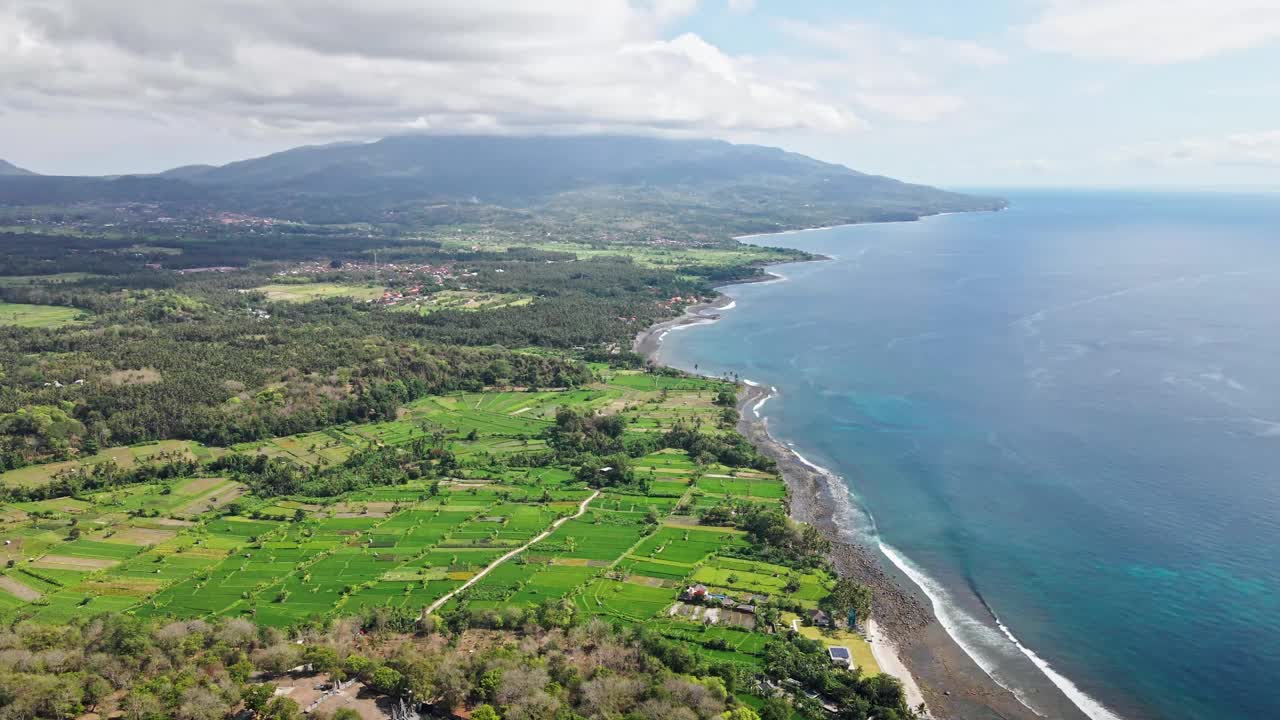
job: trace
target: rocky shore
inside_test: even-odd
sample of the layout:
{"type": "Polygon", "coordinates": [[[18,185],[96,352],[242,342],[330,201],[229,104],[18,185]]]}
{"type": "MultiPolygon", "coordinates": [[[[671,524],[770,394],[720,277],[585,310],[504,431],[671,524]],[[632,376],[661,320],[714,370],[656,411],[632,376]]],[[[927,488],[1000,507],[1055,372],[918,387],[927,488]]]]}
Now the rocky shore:
{"type": "MultiPolygon", "coordinates": [[[[850,577],[872,588],[875,627],[873,642],[885,641],[906,667],[916,687],[934,718],[1033,720],[1040,717],[994,681],[951,639],[934,615],[927,598],[873,549],[853,541],[837,522],[837,512],[845,502],[840,479],[806,465],[792,451],[769,434],[766,423],[749,411],[771,391],[761,386],[747,386],[740,396],[738,430],[764,454],[774,460],[788,486],[789,513],[798,521],[816,525],[833,544],[829,559],[841,576],[850,577]]],[[[1084,716],[1063,697],[1058,717],[1084,720],[1084,716]]]]}
{"type": "MultiPolygon", "coordinates": [[[[878,652],[893,653],[910,675],[904,681],[910,702],[924,701],[932,718],[1031,720],[1041,717],[996,683],[958,646],[938,621],[927,598],[874,548],[856,542],[838,523],[837,513],[846,501],[840,479],[807,464],[770,434],[765,421],[755,417],[751,409],[771,392],[770,388],[746,385],[739,398],[739,431],[764,454],[774,460],[788,486],[789,512],[794,519],[817,526],[832,543],[830,560],[840,575],[853,578],[873,588],[873,630],[870,634],[878,652]]],[[[724,296],[716,302],[692,306],[680,317],[657,324],[637,335],[633,349],[655,363],[664,336],[674,328],[717,321],[720,310],[733,301],[724,296]]],[[[1039,705],[1052,707],[1051,717],[1067,720],[1088,720],[1065,696],[1037,699],[1039,705]]]]}

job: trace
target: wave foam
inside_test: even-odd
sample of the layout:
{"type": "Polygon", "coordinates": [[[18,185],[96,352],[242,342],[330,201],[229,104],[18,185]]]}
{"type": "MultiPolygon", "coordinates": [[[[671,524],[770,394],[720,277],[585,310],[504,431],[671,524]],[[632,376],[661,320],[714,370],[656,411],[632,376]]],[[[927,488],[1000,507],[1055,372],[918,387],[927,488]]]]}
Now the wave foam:
{"type": "Polygon", "coordinates": [[[671,332],[681,331],[698,326],[713,324],[718,322],[718,318],[701,318],[673,326],[664,332],[662,337],[671,332]]]}
{"type": "Polygon", "coordinates": [[[756,419],[761,417],[760,409],[773,397],[773,393],[771,392],[761,399],[753,406],[752,411],[756,419]]]}
{"type": "Polygon", "coordinates": [[[996,658],[991,656],[1005,654],[1000,646],[1004,644],[1000,634],[976,618],[962,610],[944,587],[889,544],[879,541],[878,546],[882,553],[926,595],[938,620],[948,634],[975,663],[995,682],[1013,694],[1024,705],[1040,715],[1045,716],[1027,700],[1025,694],[1000,677],[996,658]]]}
{"type": "Polygon", "coordinates": [[[997,625],[1005,636],[1026,656],[1067,696],[1070,701],[1092,720],[1122,720],[1119,716],[1085,693],[1069,679],[1052,668],[1050,664],[1020,642],[1005,625],[996,618],[997,625]]]}
{"type": "MultiPolygon", "coordinates": [[[[885,556],[926,595],[940,624],[961,649],[996,683],[1011,693],[1018,701],[1041,717],[1047,716],[1032,704],[1024,691],[1002,677],[998,669],[998,658],[1010,659],[1021,653],[1085,715],[1092,720],[1124,720],[1098,701],[1090,696],[1019,640],[988,606],[997,628],[992,627],[962,609],[947,589],[899,551],[881,539],[873,516],[856,502],[848,485],[841,475],[808,459],[790,442],[784,442],[785,447],[802,464],[826,478],[835,506],[833,519],[847,541],[865,540],[875,544],[885,556]]],[[[771,392],[753,406],[753,413],[758,417],[764,404],[778,392],[771,386],[771,392]]],[[[741,382],[752,387],[763,387],[760,383],[744,378],[741,382]]],[[[767,418],[761,418],[768,433],[767,418]]]]}
{"type": "Polygon", "coordinates": [[[995,682],[1011,692],[1020,702],[1039,715],[1045,715],[1031,703],[1023,692],[1001,677],[996,664],[996,657],[1010,655],[1006,642],[1028,659],[1085,715],[1092,720],[1123,720],[1119,716],[1091,697],[1020,641],[992,612],[999,633],[960,608],[946,589],[893,547],[880,541],[879,550],[927,596],[940,623],[966,654],[995,682]]]}

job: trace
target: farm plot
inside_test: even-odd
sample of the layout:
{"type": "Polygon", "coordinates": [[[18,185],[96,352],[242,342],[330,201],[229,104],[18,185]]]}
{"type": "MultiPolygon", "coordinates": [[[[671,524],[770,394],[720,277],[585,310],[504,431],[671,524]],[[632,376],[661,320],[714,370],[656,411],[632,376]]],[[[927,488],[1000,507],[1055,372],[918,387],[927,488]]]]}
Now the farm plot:
{"type": "Polygon", "coordinates": [[[636,371],[619,371],[607,380],[607,384],[611,386],[633,390],[654,391],[670,390],[689,391],[702,391],[719,389],[724,384],[718,381],[696,378],[683,378],[636,371]]]}
{"type": "Polygon", "coordinates": [[[637,470],[647,470],[690,473],[697,469],[696,463],[690,458],[686,452],[677,450],[665,450],[650,454],[635,460],[634,465],[637,470]]]}
{"type": "Polygon", "coordinates": [[[586,560],[589,564],[606,565],[621,557],[630,548],[639,541],[648,526],[608,511],[590,510],[581,517],[567,521],[550,536],[530,549],[530,553],[538,556],[551,555],[559,562],[566,558],[586,560]]]}
{"type": "Polygon", "coordinates": [[[647,538],[631,552],[631,557],[659,560],[671,563],[677,563],[691,567],[721,548],[740,542],[740,533],[699,527],[678,528],[666,526],[647,538]]]}
{"type": "Polygon", "coordinates": [[[468,606],[477,609],[494,608],[504,604],[506,600],[517,592],[538,570],[540,566],[514,559],[496,567],[475,584],[465,591],[465,600],[468,606]]]}
{"type": "Polygon", "coordinates": [[[581,586],[600,572],[596,568],[555,565],[545,565],[534,574],[511,600],[516,603],[526,605],[534,605],[547,600],[557,600],[568,596],[572,591],[581,586]]]}
{"type": "Polygon", "coordinates": [[[359,443],[353,438],[335,429],[330,430],[287,436],[256,442],[242,443],[232,447],[239,452],[254,452],[272,457],[280,457],[311,466],[340,463],[349,457],[359,443]]]}
{"type": "Polygon", "coordinates": [[[645,515],[652,511],[663,513],[669,512],[678,502],[678,498],[664,497],[656,497],[649,495],[640,495],[611,492],[602,494],[602,497],[594,504],[602,509],[606,509],[620,513],[645,515]]]}
{"type": "Polygon", "coordinates": [[[718,557],[698,569],[692,578],[695,582],[739,593],[753,593],[767,595],[784,594],[789,598],[811,605],[827,595],[833,580],[823,571],[807,571],[802,573],[782,566],[755,561],[718,557]]]}
{"type": "Polygon", "coordinates": [[[576,604],[587,613],[608,615],[631,621],[643,621],[653,617],[667,608],[674,600],[676,592],[671,589],[617,581],[601,578],[593,581],[576,596],[576,604]]]}
{"type": "MultiPolygon", "coordinates": [[[[415,419],[461,434],[474,433],[478,436],[487,436],[511,438],[529,438],[536,437],[549,426],[549,422],[527,414],[510,414],[501,410],[480,409],[465,402],[467,398],[463,396],[459,402],[450,407],[436,398],[429,398],[427,403],[418,403],[411,407],[411,416],[415,419]]],[[[477,396],[475,405],[483,404],[488,395],[477,396]]],[[[504,393],[500,395],[515,395],[515,393],[504,393]]]]}
{"type": "Polygon", "coordinates": [[[648,493],[650,497],[673,498],[680,498],[688,491],[689,485],[687,481],[671,480],[651,480],[648,484],[648,493]]]}
{"type": "Polygon", "coordinates": [[[12,576],[2,575],[0,578],[0,591],[3,591],[3,597],[6,599],[15,599],[19,602],[12,604],[15,606],[25,602],[30,602],[40,599],[42,596],[41,592],[12,576]]]}
{"type": "Polygon", "coordinates": [[[489,293],[459,290],[441,290],[417,296],[406,297],[400,304],[394,306],[396,310],[416,312],[424,315],[441,310],[477,311],[527,305],[533,301],[532,296],[503,293],[489,293]]]}
{"type": "Polygon", "coordinates": [[[737,478],[725,476],[706,475],[698,479],[697,487],[705,492],[740,499],[754,499],[775,500],[784,498],[786,494],[786,485],[781,481],[774,478],[737,478]]]}

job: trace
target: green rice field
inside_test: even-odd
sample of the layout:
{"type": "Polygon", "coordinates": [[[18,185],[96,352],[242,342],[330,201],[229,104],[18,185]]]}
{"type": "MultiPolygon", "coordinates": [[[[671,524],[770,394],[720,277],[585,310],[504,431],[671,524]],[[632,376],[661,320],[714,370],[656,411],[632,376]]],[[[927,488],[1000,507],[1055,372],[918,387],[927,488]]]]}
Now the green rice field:
{"type": "Polygon", "coordinates": [[[685,587],[696,582],[750,603],[776,594],[811,607],[829,591],[832,577],[734,557],[748,548],[739,530],[699,525],[691,512],[729,499],[781,504],[787,490],[775,475],[699,464],[682,451],[664,450],[633,459],[634,470],[647,489],[605,490],[589,502],[581,516],[553,525],[576,511],[592,491],[574,477],[573,467],[508,465],[503,458],[541,450],[558,407],[617,413],[628,419],[627,433],[642,434],[680,419],[715,421],[714,395],[723,385],[713,381],[606,370],[597,384],[570,391],[460,393],[416,400],[391,422],[346,425],[221,449],[181,440],[105,450],[92,457],[0,473],[4,486],[37,487],[62,471],[112,461],[129,468],[172,454],[204,461],[230,453],[261,454],[305,467],[338,464],[367,447],[439,441],[459,458],[450,478],[360,489],[338,497],[255,497],[244,483],[218,474],[168,479],[76,495],[0,506],[0,561],[0,618],[58,623],[87,612],[119,610],[145,617],[204,618],[239,615],[277,628],[389,606],[417,612],[459,588],[488,567],[485,577],[453,596],[443,610],[484,611],[568,601],[581,612],[621,622],[653,622],[663,635],[701,652],[747,666],[758,665],[765,636],[752,632],[750,615],[727,613],[715,623],[693,613],[677,599],[685,587]],[[491,565],[516,549],[513,558],[491,565]]]}

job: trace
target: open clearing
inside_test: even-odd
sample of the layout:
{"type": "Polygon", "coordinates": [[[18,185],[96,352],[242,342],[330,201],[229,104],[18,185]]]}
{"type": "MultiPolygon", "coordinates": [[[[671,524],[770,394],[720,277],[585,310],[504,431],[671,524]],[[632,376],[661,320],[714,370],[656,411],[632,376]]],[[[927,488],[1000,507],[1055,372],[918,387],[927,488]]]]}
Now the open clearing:
{"type": "Polygon", "coordinates": [[[370,285],[353,285],[321,282],[319,283],[283,283],[264,285],[253,290],[266,294],[267,300],[289,302],[306,302],[328,298],[343,297],[359,300],[370,300],[379,298],[387,291],[385,287],[370,285]]]}
{"type": "Polygon", "coordinates": [[[523,306],[532,302],[533,298],[526,295],[458,290],[442,290],[436,292],[415,296],[406,297],[396,305],[396,309],[419,312],[425,314],[442,310],[458,310],[471,311],[523,306]]]}
{"type": "Polygon", "coordinates": [[[88,321],[88,312],[79,309],[68,307],[0,302],[0,325],[4,325],[31,328],[56,328],[88,321]]]}

